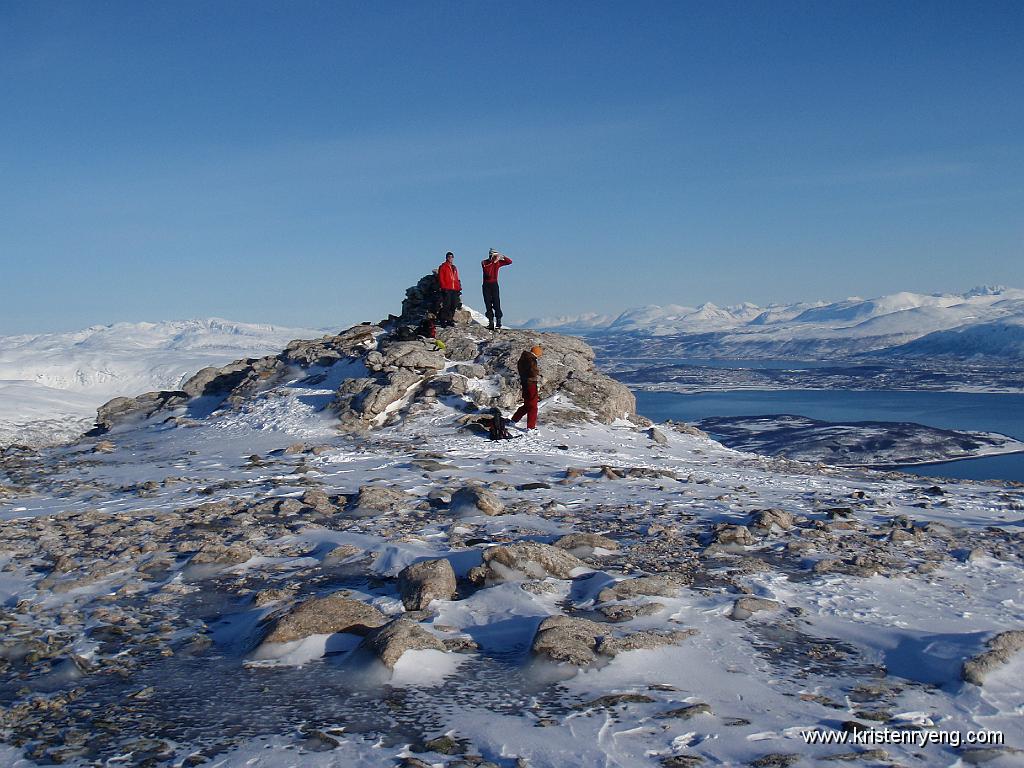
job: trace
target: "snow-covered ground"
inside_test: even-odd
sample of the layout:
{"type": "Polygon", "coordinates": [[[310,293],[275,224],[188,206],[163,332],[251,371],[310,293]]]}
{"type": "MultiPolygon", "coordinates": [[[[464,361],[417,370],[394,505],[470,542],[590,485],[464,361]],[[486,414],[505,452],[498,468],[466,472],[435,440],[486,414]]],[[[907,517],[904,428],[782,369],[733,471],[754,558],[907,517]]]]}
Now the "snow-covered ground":
{"type": "Polygon", "coordinates": [[[216,318],[154,323],[120,323],[72,332],[0,337],[0,446],[16,442],[33,445],[51,444],[76,437],[92,425],[97,407],[116,396],[131,396],[148,391],[177,388],[185,377],[208,365],[222,365],[235,359],[277,352],[291,339],[316,337],[322,331],[233,322],[216,318]]]}
{"type": "Polygon", "coordinates": [[[0,462],[0,589],[5,607],[1,693],[5,760],[19,768],[56,761],[244,766],[565,766],[826,765],[837,759],[861,765],[1019,766],[1024,739],[1024,653],[994,666],[980,686],[962,679],[961,667],[999,633],[1024,629],[1024,491],[1004,484],[930,481],[897,473],[835,469],[736,452],[699,436],[666,430],[662,441],[635,423],[548,423],[558,402],[544,401],[538,433],[493,443],[459,426],[467,404],[458,398],[425,396],[397,423],[360,436],[340,435],[330,405],[337,383],[329,371],[307,371],[230,409],[114,430],[107,438],[30,454],[9,451],[0,462]],[[299,599],[341,595],[412,623],[445,649],[410,650],[389,670],[351,632],[318,634],[268,647],[263,638],[299,599]],[[458,593],[420,610],[404,610],[395,576],[413,562],[445,558],[459,578],[458,593]],[[580,563],[564,573],[534,560],[472,576],[499,548],[553,543],[570,533],[601,535],[569,547],[580,563]],[[550,615],[577,619],[582,646],[593,663],[552,662],[536,649],[538,625],[550,615]],[[908,745],[807,744],[808,733],[847,733],[858,728],[915,740],[908,745]],[[451,498],[467,486],[488,490],[503,507],[494,516],[451,498]],[[952,741],[978,729],[1001,732],[1005,744],[989,753],[952,741]],[[587,640],[585,619],[599,623],[601,636],[587,640]],[[587,642],[613,647],[620,651],[589,653],[587,642]],[[369,489],[394,503],[371,505],[369,489]]]}
{"type": "Polygon", "coordinates": [[[523,324],[527,327],[587,335],[598,350],[607,356],[670,360],[681,358],[778,358],[796,360],[832,359],[880,352],[897,357],[1009,360],[1024,360],[1024,290],[1002,287],[977,289],[963,294],[930,295],[902,292],[871,299],[853,298],[834,303],[810,302],[762,307],[748,303],[722,308],[709,303],[696,307],[654,305],[628,310],[615,317],[588,314],[579,317],[535,318],[523,324]]]}

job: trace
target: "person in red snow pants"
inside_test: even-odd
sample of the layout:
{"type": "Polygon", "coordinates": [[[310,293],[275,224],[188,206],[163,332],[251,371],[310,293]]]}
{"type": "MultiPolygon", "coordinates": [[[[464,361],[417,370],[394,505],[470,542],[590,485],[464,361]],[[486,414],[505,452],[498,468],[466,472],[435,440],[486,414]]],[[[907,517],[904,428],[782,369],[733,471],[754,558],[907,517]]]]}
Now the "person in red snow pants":
{"type": "Polygon", "coordinates": [[[544,351],[538,344],[531,349],[523,352],[517,365],[521,380],[524,403],[513,415],[511,421],[519,422],[525,414],[527,415],[527,429],[535,429],[537,424],[539,370],[538,359],[544,351]]]}

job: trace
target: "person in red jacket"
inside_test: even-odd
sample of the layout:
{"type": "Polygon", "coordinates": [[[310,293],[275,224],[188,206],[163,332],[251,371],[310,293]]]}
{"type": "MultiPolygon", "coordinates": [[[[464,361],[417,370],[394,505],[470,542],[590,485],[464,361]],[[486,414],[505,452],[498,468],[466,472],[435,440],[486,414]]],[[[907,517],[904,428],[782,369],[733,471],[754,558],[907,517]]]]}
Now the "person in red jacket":
{"type": "Polygon", "coordinates": [[[489,252],[489,257],[481,262],[483,271],[483,295],[485,307],[485,313],[489,322],[488,328],[493,331],[496,327],[501,328],[502,311],[500,304],[500,295],[498,281],[498,272],[501,267],[512,263],[511,259],[492,248],[489,252]]]}
{"type": "Polygon", "coordinates": [[[461,284],[457,268],[454,263],[454,256],[453,252],[447,252],[444,263],[439,266],[437,274],[442,297],[441,311],[438,325],[450,327],[454,325],[454,314],[460,303],[461,284]]]}
{"type": "Polygon", "coordinates": [[[538,393],[538,388],[540,377],[538,360],[542,355],[543,351],[541,345],[535,345],[529,350],[524,351],[518,361],[517,366],[521,381],[524,403],[512,416],[511,421],[515,423],[521,420],[523,416],[527,415],[527,429],[536,429],[539,398],[538,393]]]}

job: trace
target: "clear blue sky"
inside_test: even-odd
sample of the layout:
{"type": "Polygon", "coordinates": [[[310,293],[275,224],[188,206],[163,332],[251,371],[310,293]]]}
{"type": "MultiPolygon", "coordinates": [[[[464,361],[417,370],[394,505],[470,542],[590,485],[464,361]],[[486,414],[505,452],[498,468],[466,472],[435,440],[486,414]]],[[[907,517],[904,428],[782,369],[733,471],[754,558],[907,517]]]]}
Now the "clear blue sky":
{"type": "Polygon", "coordinates": [[[73,328],[114,321],[209,316],[311,326],[340,325],[396,312],[404,289],[454,250],[470,303],[479,305],[479,261],[493,245],[516,260],[501,276],[507,318],[622,309],[643,304],[832,299],[897,291],[961,291],[983,282],[1024,286],[1024,7],[1021,2],[433,2],[0,2],[0,334],[73,328]]]}

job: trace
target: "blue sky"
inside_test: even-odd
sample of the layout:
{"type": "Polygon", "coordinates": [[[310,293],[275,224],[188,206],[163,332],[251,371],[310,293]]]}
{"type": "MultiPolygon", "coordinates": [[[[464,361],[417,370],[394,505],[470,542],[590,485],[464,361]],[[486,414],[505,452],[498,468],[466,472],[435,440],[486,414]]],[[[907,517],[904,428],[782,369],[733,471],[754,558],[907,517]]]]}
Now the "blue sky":
{"type": "Polygon", "coordinates": [[[645,304],[832,299],[897,291],[962,291],[982,282],[1024,286],[1024,6],[1019,2],[556,2],[0,2],[0,334],[67,329],[114,321],[208,316],[321,327],[379,318],[398,309],[403,290],[454,250],[469,302],[479,304],[479,261],[493,245],[515,260],[501,275],[506,318],[624,309],[645,304]]]}

